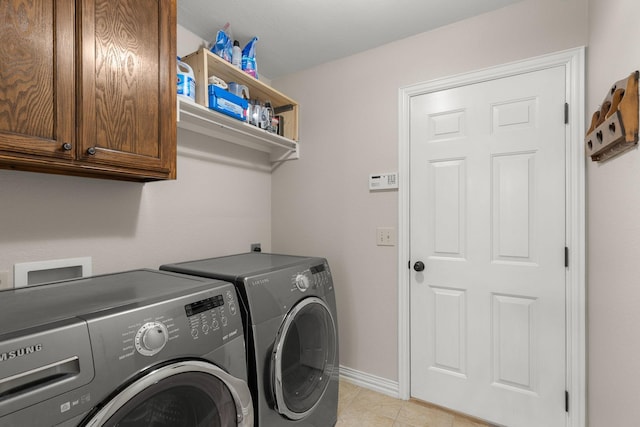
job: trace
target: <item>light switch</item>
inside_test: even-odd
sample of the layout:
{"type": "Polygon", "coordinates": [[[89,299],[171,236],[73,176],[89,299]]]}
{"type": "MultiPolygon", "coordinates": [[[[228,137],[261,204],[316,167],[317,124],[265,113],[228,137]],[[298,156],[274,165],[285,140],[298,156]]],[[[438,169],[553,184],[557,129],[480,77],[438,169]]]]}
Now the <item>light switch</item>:
{"type": "Polygon", "coordinates": [[[376,245],[381,246],[395,246],[397,241],[396,232],[395,228],[391,227],[378,227],[376,230],[376,245]]]}

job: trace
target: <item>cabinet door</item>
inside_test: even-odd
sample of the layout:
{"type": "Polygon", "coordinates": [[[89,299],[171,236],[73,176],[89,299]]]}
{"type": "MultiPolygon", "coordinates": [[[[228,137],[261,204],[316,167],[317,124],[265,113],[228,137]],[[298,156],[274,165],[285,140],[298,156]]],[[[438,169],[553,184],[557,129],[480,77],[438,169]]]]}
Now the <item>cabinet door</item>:
{"type": "Polygon", "coordinates": [[[176,16],[176,0],[81,0],[78,24],[81,40],[78,54],[80,82],[78,104],[78,159],[108,172],[124,171],[127,175],[154,178],[174,178],[176,155],[176,50],[175,46],[176,16]]]}
{"type": "Polygon", "coordinates": [[[74,0],[12,0],[0,2],[0,163],[8,163],[11,158],[13,164],[36,163],[57,158],[70,160],[73,155],[72,149],[75,142],[74,69],[74,0]]]}

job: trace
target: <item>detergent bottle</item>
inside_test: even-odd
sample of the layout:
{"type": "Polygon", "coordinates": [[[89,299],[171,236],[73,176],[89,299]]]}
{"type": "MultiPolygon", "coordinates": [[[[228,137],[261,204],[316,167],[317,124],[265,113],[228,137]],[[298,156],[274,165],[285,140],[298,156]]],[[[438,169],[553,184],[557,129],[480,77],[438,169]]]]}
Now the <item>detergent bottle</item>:
{"type": "Polygon", "coordinates": [[[181,61],[178,56],[177,69],[177,95],[185,97],[195,102],[195,77],[193,69],[187,64],[181,61]]]}

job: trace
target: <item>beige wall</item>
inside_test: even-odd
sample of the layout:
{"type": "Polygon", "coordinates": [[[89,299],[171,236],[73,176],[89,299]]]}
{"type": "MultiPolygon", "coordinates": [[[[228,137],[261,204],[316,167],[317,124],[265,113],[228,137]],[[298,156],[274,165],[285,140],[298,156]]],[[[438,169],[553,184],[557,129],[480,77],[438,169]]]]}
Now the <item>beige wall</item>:
{"type": "MultiPolygon", "coordinates": [[[[267,250],[270,246],[271,233],[270,214],[271,192],[270,165],[266,154],[204,138],[187,131],[178,130],[178,180],[144,184],[0,170],[0,271],[13,270],[13,263],[86,256],[93,256],[93,272],[98,274],[142,267],[157,268],[161,263],[248,251],[252,242],[261,242],[267,250]]],[[[179,27],[178,53],[183,55],[197,49],[199,41],[179,27]]]]}
{"type": "MultiPolygon", "coordinates": [[[[397,381],[397,271],[396,248],[374,246],[375,226],[397,226],[397,192],[369,193],[366,178],[371,173],[397,170],[397,107],[399,87],[589,43],[587,71],[588,114],[597,108],[610,84],[640,67],[640,29],[636,23],[640,8],[636,0],[589,0],[589,36],[586,27],[586,0],[528,0],[492,13],[283,78],[274,84],[301,102],[301,159],[283,164],[273,175],[273,190],[264,155],[220,142],[212,142],[181,130],[179,136],[178,181],[140,184],[0,170],[0,272],[19,262],[93,255],[96,274],[138,267],[154,267],[163,262],[244,251],[252,241],[260,241],[269,250],[273,226],[272,246],[275,251],[328,256],[337,280],[342,364],[366,373],[397,381]]],[[[636,150],[603,164],[588,164],[589,389],[588,408],[591,426],[631,426],[640,418],[640,364],[637,359],[640,344],[636,326],[640,321],[638,278],[640,274],[640,227],[637,222],[640,196],[634,185],[640,178],[640,159],[636,150]]],[[[179,55],[195,50],[183,45],[179,55]]]]}
{"type": "Polygon", "coordinates": [[[526,0],[503,9],[276,80],[274,85],[301,103],[300,125],[301,159],[281,166],[273,175],[272,218],[272,239],[274,251],[327,256],[335,275],[338,301],[341,353],[341,365],[396,382],[398,377],[397,338],[397,248],[375,246],[375,227],[380,226],[397,226],[398,192],[372,193],[368,191],[367,180],[370,173],[398,171],[398,89],[403,86],[587,44],[587,0],[526,0]]]}
{"type": "MultiPolygon", "coordinates": [[[[640,421],[640,406],[637,401],[640,396],[640,331],[640,193],[637,188],[640,177],[640,153],[635,149],[609,161],[601,163],[587,162],[588,198],[588,262],[589,370],[589,418],[592,426],[636,426],[640,421]]],[[[587,71],[587,112],[589,117],[599,106],[612,84],[640,68],[640,29],[638,22],[640,3],[636,0],[589,0],[590,29],[587,71]]]]}

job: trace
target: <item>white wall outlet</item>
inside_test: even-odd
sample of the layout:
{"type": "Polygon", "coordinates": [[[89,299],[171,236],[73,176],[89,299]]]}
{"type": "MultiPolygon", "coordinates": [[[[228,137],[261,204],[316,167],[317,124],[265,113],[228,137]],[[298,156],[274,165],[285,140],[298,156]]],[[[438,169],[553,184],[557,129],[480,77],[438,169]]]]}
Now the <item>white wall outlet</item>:
{"type": "Polygon", "coordinates": [[[395,246],[397,242],[396,232],[395,228],[391,227],[378,227],[376,230],[376,245],[381,246],[395,246]]]}
{"type": "Polygon", "coordinates": [[[0,290],[10,289],[13,288],[13,284],[11,280],[11,276],[9,271],[0,271],[0,290]]]}

